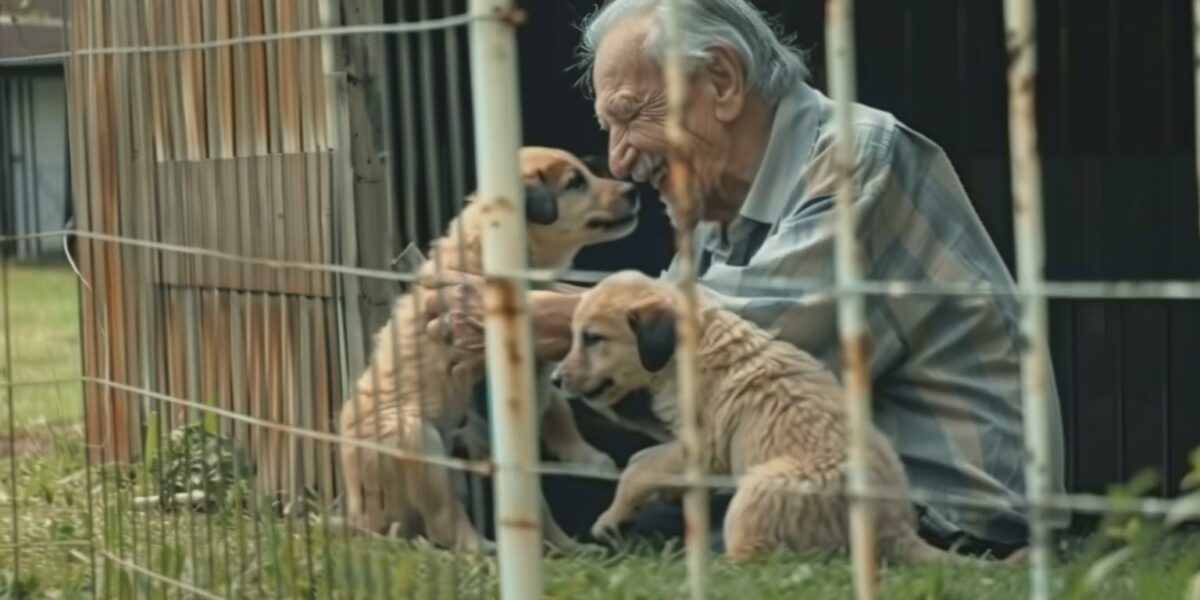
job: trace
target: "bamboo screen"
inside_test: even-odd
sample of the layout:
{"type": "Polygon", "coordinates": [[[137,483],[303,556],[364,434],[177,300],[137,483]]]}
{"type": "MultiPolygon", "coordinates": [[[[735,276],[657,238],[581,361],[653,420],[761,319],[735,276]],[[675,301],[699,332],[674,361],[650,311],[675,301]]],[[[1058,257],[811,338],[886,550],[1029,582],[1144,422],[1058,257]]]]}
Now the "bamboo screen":
{"type": "MultiPolygon", "coordinates": [[[[342,397],[336,283],[329,272],[276,268],[226,259],[222,255],[329,265],[339,260],[331,196],[341,183],[339,154],[333,151],[336,115],[322,38],[309,37],[253,43],[207,44],[218,40],[319,28],[321,20],[319,1],[73,0],[69,59],[71,164],[78,229],[93,234],[79,241],[80,270],[91,288],[83,290],[85,355],[87,431],[95,461],[126,461],[140,454],[148,417],[154,414],[166,431],[198,412],[150,400],[122,385],[201,402],[285,426],[331,431],[330,416],[342,397]],[[198,45],[200,49],[105,54],[94,49],[198,45]],[[101,238],[106,235],[189,248],[182,252],[101,238]]],[[[333,480],[327,444],[224,419],[220,426],[250,450],[260,489],[283,493],[318,484],[328,494],[333,480]]]]}

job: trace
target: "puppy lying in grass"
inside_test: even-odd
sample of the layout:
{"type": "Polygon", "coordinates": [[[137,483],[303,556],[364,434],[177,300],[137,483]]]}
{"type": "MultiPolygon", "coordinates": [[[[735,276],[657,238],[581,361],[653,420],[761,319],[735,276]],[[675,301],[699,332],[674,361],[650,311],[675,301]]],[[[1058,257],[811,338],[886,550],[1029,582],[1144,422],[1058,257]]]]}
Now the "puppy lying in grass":
{"type": "MultiPolygon", "coordinates": [[[[843,394],[836,378],[815,358],[702,296],[700,300],[699,398],[701,461],[707,473],[736,475],[740,481],[723,523],[727,557],[737,564],[777,551],[840,551],[848,548],[847,449],[848,427],[843,394]]],[[[631,270],[612,274],[582,296],[573,317],[571,351],[550,378],[554,385],[594,406],[610,407],[632,390],[647,386],[653,394],[653,411],[679,434],[680,418],[674,357],[678,293],[673,286],[631,270]]],[[[676,439],[644,450],[631,459],[619,482],[613,503],[596,521],[591,533],[597,537],[609,537],[651,497],[666,491],[661,475],[683,475],[684,453],[676,439]]],[[[875,501],[877,545],[885,559],[900,562],[923,562],[953,558],[969,560],[929,545],[916,533],[914,512],[909,501],[875,501]]],[[[895,451],[883,433],[873,429],[869,452],[871,484],[894,495],[907,493],[907,478],[895,451]]]]}
{"type": "MultiPolygon", "coordinates": [[[[389,322],[376,334],[369,366],[357,381],[355,394],[340,411],[339,430],[342,435],[389,445],[413,453],[447,456],[455,438],[461,438],[474,459],[486,453],[486,424],[470,407],[473,391],[483,378],[485,361],[481,347],[477,356],[462,356],[443,339],[426,330],[421,303],[428,294],[406,293],[395,300],[389,322]]],[[[520,154],[525,193],[528,249],[531,269],[566,269],[582,246],[623,238],[636,228],[638,206],[634,185],[595,175],[576,156],[555,148],[525,147],[520,154]]],[[[491,551],[495,546],[477,533],[455,493],[450,471],[440,464],[400,459],[350,445],[340,447],[340,462],[346,488],[348,526],[378,534],[396,526],[405,537],[423,532],[434,544],[455,549],[491,551]]],[[[437,278],[439,269],[479,275],[482,271],[481,235],[486,220],[485,205],[469,203],[441,237],[432,244],[430,256],[420,269],[422,279],[437,278]]],[[[567,400],[555,394],[538,394],[549,403],[540,407],[543,437],[550,451],[561,459],[616,469],[612,459],[585,442],[577,429],[567,400]]],[[[547,542],[561,549],[582,549],[556,524],[543,500],[543,529],[547,542]]]]}

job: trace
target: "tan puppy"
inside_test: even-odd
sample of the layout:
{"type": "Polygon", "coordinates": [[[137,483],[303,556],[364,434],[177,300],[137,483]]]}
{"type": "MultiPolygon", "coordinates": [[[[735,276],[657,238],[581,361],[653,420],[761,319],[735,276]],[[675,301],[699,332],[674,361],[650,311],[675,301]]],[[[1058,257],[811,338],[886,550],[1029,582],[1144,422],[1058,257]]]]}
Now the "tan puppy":
{"type": "MultiPolygon", "coordinates": [[[[740,481],[723,523],[727,558],[740,563],[776,550],[838,550],[848,547],[848,500],[839,494],[847,487],[846,460],[847,422],[839,383],[816,359],[702,296],[699,355],[702,464],[708,473],[737,475],[740,481]],[[806,484],[821,493],[810,496],[796,491],[806,484]]],[[[573,348],[551,377],[555,385],[598,406],[610,406],[631,390],[646,386],[653,392],[655,413],[678,432],[679,420],[674,355],[677,294],[675,287],[630,270],[612,275],[584,294],[573,316],[573,348]]],[[[593,536],[611,535],[619,524],[629,519],[651,495],[663,491],[654,474],[683,474],[684,462],[681,444],[673,440],[636,454],[620,479],[614,500],[593,526],[593,536]]],[[[953,556],[928,544],[916,534],[914,513],[908,501],[877,503],[876,521],[879,547],[886,558],[898,561],[926,561],[953,556]]],[[[869,459],[872,483],[898,493],[907,490],[907,479],[896,453],[883,433],[873,430],[869,459]]]]}
{"type": "MultiPolygon", "coordinates": [[[[469,406],[473,391],[484,375],[484,355],[456,359],[453,373],[449,372],[451,346],[427,333],[417,294],[408,293],[395,300],[390,321],[376,334],[369,367],[357,381],[356,394],[342,408],[339,429],[343,436],[372,440],[411,452],[440,456],[448,455],[454,437],[461,435],[473,457],[487,453],[485,423],[469,406]]],[[[636,227],[638,205],[632,184],[595,176],[575,155],[556,149],[527,146],[521,150],[520,159],[525,188],[528,247],[531,268],[549,269],[567,268],[582,246],[622,238],[636,227]]],[[[339,454],[346,485],[349,526],[378,533],[397,523],[405,536],[422,532],[434,543],[456,549],[489,551],[495,546],[476,532],[455,492],[450,471],[442,466],[416,461],[404,461],[345,444],[339,454]]],[[[471,202],[449,226],[446,235],[432,243],[429,260],[420,268],[423,276],[436,277],[438,268],[476,274],[482,271],[481,238],[485,206],[471,202]]],[[[587,443],[580,435],[565,399],[555,394],[541,394],[552,399],[541,409],[544,437],[551,452],[563,460],[616,468],[610,458],[587,443]]],[[[555,523],[543,500],[543,521],[546,540],[559,548],[579,548],[555,523]]]]}

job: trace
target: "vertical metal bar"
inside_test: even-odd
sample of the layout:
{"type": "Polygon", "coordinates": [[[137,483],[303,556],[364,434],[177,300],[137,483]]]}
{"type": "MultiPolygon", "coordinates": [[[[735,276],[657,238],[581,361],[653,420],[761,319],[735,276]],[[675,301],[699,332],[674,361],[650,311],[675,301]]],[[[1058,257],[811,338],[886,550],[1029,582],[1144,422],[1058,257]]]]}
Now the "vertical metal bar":
{"type": "Polygon", "coordinates": [[[1005,0],[1005,17],[1007,40],[1010,147],[1018,284],[1024,293],[1021,332],[1023,339],[1022,371],[1025,450],[1025,479],[1030,508],[1031,534],[1031,598],[1042,600],[1050,598],[1050,531],[1045,522],[1045,500],[1049,490],[1049,426],[1046,403],[1049,358],[1047,340],[1047,303],[1044,296],[1030,293],[1040,285],[1044,276],[1044,235],[1040,164],[1038,152],[1035,96],[1036,50],[1035,12],[1032,0],[1005,0]]]}
{"type": "Polygon", "coordinates": [[[12,513],[11,517],[13,558],[13,581],[21,581],[20,562],[21,551],[19,517],[20,496],[18,495],[17,466],[18,455],[16,451],[15,422],[16,418],[13,380],[12,337],[11,300],[9,282],[9,262],[13,259],[0,253],[0,294],[3,298],[4,306],[4,355],[5,377],[4,393],[7,404],[9,450],[10,484],[9,496],[11,499],[12,513]]]}
{"type": "Polygon", "coordinates": [[[708,557],[709,508],[708,489],[701,483],[704,473],[700,458],[699,412],[696,405],[699,391],[698,352],[699,332],[695,258],[693,244],[694,228],[700,211],[691,190],[691,174],[683,122],[687,90],[680,24],[680,0],[670,0],[666,5],[664,28],[666,45],[665,74],[668,101],[667,136],[671,148],[669,158],[670,180],[679,184],[672,186],[676,214],[676,246],[678,255],[679,285],[683,300],[679,323],[677,345],[678,392],[682,418],[681,439],[685,456],[685,480],[689,487],[684,497],[685,541],[687,560],[688,586],[692,599],[705,598],[708,557]]]}
{"type": "Polygon", "coordinates": [[[851,547],[856,597],[862,600],[874,598],[877,592],[876,542],[874,532],[874,511],[868,496],[870,483],[867,456],[870,432],[870,406],[871,398],[864,296],[845,292],[845,287],[861,282],[860,256],[855,237],[856,217],[854,204],[854,133],[852,116],[856,93],[854,18],[854,0],[828,0],[826,18],[827,65],[831,94],[834,101],[835,137],[835,168],[838,186],[835,207],[835,282],[839,288],[837,317],[843,356],[843,379],[845,387],[849,433],[849,474],[851,547]]]}
{"type": "Polygon", "coordinates": [[[1197,199],[1198,213],[1198,225],[1200,225],[1200,0],[1193,0],[1192,6],[1194,33],[1194,60],[1195,76],[1194,80],[1196,113],[1195,124],[1195,134],[1198,190],[1197,199]]]}
{"type": "Polygon", "coordinates": [[[521,135],[515,36],[516,10],[511,0],[471,0],[471,13],[479,18],[470,23],[472,89],[487,92],[488,98],[477,97],[473,105],[476,139],[476,164],[479,202],[487,216],[482,235],[483,267],[486,279],[484,294],[487,373],[490,381],[489,403],[496,463],[496,525],[501,597],[507,599],[539,598],[542,594],[541,566],[540,481],[532,469],[538,462],[532,366],[533,356],[526,280],[500,277],[498,273],[512,274],[527,268],[523,194],[518,158],[521,135]]]}
{"type": "MultiPolygon", "coordinates": [[[[26,186],[32,201],[27,207],[27,218],[30,222],[29,233],[41,233],[40,212],[41,203],[40,192],[40,178],[38,174],[37,127],[37,120],[34,116],[34,108],[35,97],[34,88],[35,78],[28,78],[27,83],[27,105],[28,139],[26,152],[28,171],[26,186]]],[[[27,242],[28,246],[29,258],[34,259],[41,258],[43,240],[34,239],[27,242]]]]}

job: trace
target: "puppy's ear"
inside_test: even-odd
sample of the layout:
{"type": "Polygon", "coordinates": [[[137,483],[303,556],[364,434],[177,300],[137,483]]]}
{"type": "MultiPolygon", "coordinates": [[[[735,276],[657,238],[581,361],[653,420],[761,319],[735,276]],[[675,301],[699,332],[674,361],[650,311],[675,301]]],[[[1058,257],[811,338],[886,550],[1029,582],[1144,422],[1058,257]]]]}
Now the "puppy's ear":
{"type": "Polygon", "coordinates": [[[648,372],[658,372],[673,358],[676,342],[676,315],[672,309],[659,305],[654,305],[632,310],[627,314],[628,322],[635,335],[638,354],[643,367],[648,372]]]}
{"type": "Polygon", "coordinates": [[[579,157],[582,163],[591,171],[594,176],[605,178],[613,178],[608,166],[608,161],[606,157],[598,155],[588,155],[579,157]]]}
{"type": "Polygon", "coordinates": [[[531,182],[527,180],[524,187],[525,199],[525,211],[526,219],[531,223],[543,225],[553,224],[558,218],[558,205],[556,192],[544,182],[536,180],[531,182]]]}

